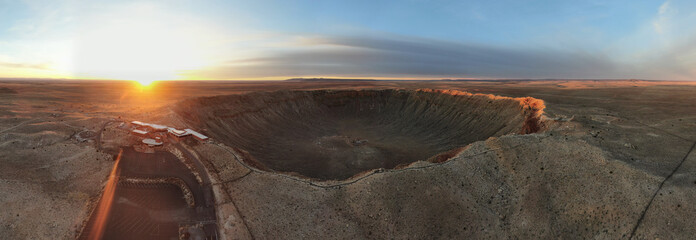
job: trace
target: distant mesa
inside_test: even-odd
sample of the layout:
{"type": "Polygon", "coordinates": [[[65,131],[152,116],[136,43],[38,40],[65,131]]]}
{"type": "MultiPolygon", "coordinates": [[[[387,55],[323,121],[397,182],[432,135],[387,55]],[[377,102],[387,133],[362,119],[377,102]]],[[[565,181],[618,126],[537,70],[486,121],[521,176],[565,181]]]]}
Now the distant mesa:
{"type": "Polygon", "coordinates": [[[354,82],[358,81],[359,82],[376,81],[378,80],[373,79],[351,79],[331,78],[291,78],[284,81],[291,82],[340,82],[344,81],[349,82],[354,82]]]}
{"type": "Polygon", "coordinates": [[[191,126],[207,129],[209,134],[218,141],[237,150],[248,164],[263,170],[282,172],[323,180],[338,180],[347,179],[361,172],[382,168],[389,169],[419,161],[443,162],[456,155],[460,148],[474,142],[501,135],[532,133],[544,129],[540,118],[544,108],[543,101],[532,98],[513,98],[446,90],[427,90],[340,90],[258,92],[246,94],[195,98],[181,102],[174,108],[178,115],[191,126]]]}

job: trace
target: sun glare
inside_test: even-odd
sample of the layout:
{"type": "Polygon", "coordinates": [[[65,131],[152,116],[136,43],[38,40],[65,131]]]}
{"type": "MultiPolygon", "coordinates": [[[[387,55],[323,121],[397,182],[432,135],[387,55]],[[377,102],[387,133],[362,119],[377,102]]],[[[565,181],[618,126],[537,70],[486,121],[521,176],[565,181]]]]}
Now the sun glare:
{"type": "Polygon", "coordinates": [[[152,80],[134,80],[140,84],[140,86],[147,87],[151,85],[154,81],[152,80]]]}
{"type": "Polygon", "coordinates": [[[174,80],[182,78],[181,72],[203,68],[211,64],[209,56],[213,51],[207,47],[211,41],[208,34],[194,25],[176,17],[177,15],[160,10],[146,7],[127,13],[116,12],[120,14],[127,14],[130,18],[117,21],[110,19],[98,19],[99,25],[86,25],[84,32],[77,41],[79,46],[74,53],[74,61],[75,70],[78,74],[98,78],[135,80],[144,86],[151,84],[152,80],[138,80],[143,79],[174,80]]]}

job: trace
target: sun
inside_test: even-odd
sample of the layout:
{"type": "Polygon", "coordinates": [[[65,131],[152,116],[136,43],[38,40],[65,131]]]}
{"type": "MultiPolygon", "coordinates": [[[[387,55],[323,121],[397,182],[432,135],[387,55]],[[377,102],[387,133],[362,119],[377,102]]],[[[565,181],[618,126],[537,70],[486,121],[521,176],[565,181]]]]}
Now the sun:
{"type": "Polygon", "coordinates": [[[154,81],[152,80],[147,80],[144,79],[140,80],[134,80],[140,84],[140,86],[146,87],[151,85],[154,81]]]}
{"type": "Polygon", "coordinates": [[[138,89],[142,90],[146,90],[152,88],[153,84],[155,81],[156,80],[144,79],[132,79],[133,83],[134,82],[138,89]]]}

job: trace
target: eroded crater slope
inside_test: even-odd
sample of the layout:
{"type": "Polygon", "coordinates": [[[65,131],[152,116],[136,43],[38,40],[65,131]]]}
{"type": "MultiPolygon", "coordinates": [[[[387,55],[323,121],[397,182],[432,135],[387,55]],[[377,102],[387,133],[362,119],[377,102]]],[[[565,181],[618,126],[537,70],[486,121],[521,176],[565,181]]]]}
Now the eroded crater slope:
{"type": "Polygon", "coordinates": [[[175,110],[186,122],[203,130],[217,140],[236,149],[245,156],[245,160],[259,168],[289,173],[294,172],[305,176],[324,180],[348,178],[363,171],[379,168],[392,168],[420,160],[443,161],[455,153],[456,149],[476,141],[507,134],[537,132],[540,128],[539,118],[544,108],[543,101],[532,98],[513,98],[448,90],[344,90],[340,91],[319,90],[315,91],[294,91],[260,92],[236,95],[195,98],[178,103],[175,110]]]}

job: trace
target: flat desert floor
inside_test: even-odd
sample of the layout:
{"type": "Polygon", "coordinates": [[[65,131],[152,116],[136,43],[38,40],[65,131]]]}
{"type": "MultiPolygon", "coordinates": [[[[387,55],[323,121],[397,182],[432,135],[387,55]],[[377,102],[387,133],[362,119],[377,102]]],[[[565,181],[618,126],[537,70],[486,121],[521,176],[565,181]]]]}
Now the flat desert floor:
{"type": "MultiPolygon", "coordinates": [[[[133,145],[138,139],[118,131],[117,123],[136,120],[192,128],[176,106],[182,100],[209,96],[294,90],[443,89],[510,97],[532,97],[544,101],[545,130],[533,133],[496,135],[471,143],[445,161],[418,161],[396,168],[380,168],[341,180],[321,180],[256,167],[240,160],[244,154],[216,137],[207,142],[183,141],[179,147],[187,149],[204,163],[206,169],[197,169],[198,174],[209,176],[215,199],[216,225],[219,236],[228,239],[355,239],[516,238],[683,239],[695,236],[696,197],[696,84],[692,82],[673,82],[628,80],[576,81],[556,80],[522,81],[390,81],[158,82],[146,88],[129,82],[107,81],[34,81],[0,80],[0,207],[0,235],[8,239],[73,239],[79,236],[105,187],[119,149],[133,145]]],[[[160,151],[178,152],[170,147],[160,151]]]]}

